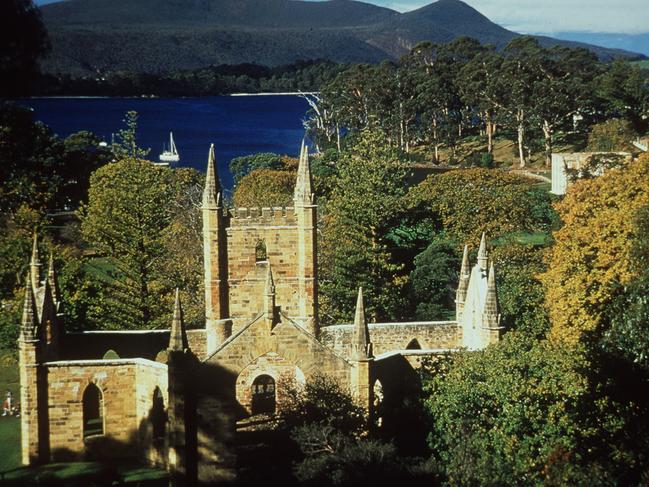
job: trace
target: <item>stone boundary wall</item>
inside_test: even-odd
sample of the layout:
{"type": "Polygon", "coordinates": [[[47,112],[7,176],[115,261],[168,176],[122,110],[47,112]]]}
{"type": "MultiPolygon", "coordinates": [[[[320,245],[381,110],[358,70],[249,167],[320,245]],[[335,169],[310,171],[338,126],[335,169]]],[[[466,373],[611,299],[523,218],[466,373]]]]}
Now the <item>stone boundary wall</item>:
{"type": "Polygon", "coordinates": [[[143,359],[121,359],[115,360],[62,361],[44,363],[48,373],[48,403],[50,448],[52,461],[61,461],[94,458],[141,458],[148,455],[140,437],[142,413],[152,399],[153,388],[158,384],[164,396],[167,390],[166,379],[167,365],[143,359]],[[86,388],[91,382],[101,390],[104,425],[104,434],[83,438],[83,395],[86,388]]]}
{"type": "MultiPolygon", "coordinates": [[[[461,347],[461,329],[456,321],[441,321],[436,322],[376,323],[368,325],[370,333],[370,339],[373,345],[374,356],[396,350],[405,350],[414,338],[416,339],[422,349],[455,349],[461,347]]],[[[320,339],[322,343],[344,356],[351,356],[351,343],[353,332],[353,325],[336,325],[321,328],[320,339]]]]}
{"type": "Polygon", "coordinates": [[[101,360],[108,350],[114,350],[121,359],[134,359],[141,358],[154,360],[159,352],[167,349],[169,342],[170,330],[137,330],[135,331],[92,331],[67,333],[62,337],[59,357],[63,360],[101,360]]]}

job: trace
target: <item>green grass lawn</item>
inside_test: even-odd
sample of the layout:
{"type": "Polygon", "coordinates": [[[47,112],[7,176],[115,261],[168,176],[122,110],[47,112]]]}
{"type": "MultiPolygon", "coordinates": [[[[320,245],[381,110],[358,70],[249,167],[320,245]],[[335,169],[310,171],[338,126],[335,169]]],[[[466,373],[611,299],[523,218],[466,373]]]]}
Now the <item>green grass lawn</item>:
{"type": "Polygon", "coordinates": [[[20,422],[19,418],[11,417],[0,417],[0,473],[17,468],[21,466],[20,437],[20,422]]]}
{"type": "Polygon", "coordinates": [[[641,61],[636,61],[635,64],[639,66],[642,69],[649,70],[649,60],[643,60],[641,61]]]}

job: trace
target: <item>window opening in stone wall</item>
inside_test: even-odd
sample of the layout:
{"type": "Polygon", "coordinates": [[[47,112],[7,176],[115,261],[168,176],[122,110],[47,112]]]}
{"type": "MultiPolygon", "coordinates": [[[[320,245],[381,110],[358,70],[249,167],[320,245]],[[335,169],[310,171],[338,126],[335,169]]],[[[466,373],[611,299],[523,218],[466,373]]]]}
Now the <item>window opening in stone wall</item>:
{"type": "Polygon", "coordinates": [[[265,242],[263,240],[259,240],[256,245],[255,250],[255,258],[256,262],[262,262],[267,261],[267,250],[265,242]]]}
{"type": "Polygon", "coordinates": [[[384,392],[382,384],[379,380],[375,380],[373,387],[373,419],[376,426],[380,428],[383,424],[383,413],[384,392]]]}
{"type": "Polygon", "coordinates": [[[408,344],[406,348],[406,350],[421,350],[422,348],[420,344],[416,338],[413,338],[408,344]]]}
{"type": "Polygon", "coordinates": [[[153,394],[152,407],[151,406],[150,418],[152,425],[153,440],[157,440],[164,439],[166,431],[166,427],[167,415],[165,410],[164,399],[162,393],[158,387],[156,387],[153,394]]]}
{"type": "Polygon", "coordinates": [[[270,375],[259,375],[254,381],[252,385],[252,414],[274,414],[276,410],[276,392],[275,381],[270,375]]]}
{"type": "Polygon", "coordinates": [[[83,395],[83,436],[86,437],[104,434],[103,413],[103,399],[101,391],[95,384],[91,383],[86,388],[83,395]]]}

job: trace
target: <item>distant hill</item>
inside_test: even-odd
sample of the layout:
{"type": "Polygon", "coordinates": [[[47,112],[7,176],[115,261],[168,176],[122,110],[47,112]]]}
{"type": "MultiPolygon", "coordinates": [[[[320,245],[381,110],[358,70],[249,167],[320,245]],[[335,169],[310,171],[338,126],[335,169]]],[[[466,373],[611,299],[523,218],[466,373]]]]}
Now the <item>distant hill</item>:
{"type": "MultiPolygon", "coordinates": [[[[49,58],[42,63],[44,72],[77,76],[118,71],[161,73],[224,64],[252,63],[274,66],[291,63],[299,59],[328,59],[339,62],[377,62],[381,60],[398,58],[420,41],[446,42],[461,36],[473,37],[484,43],[503,47],[518,34],[500,27],[460,0],[442,0],[411,12],[401,14],[389,9],[351,0],[332,0],[324,2],[311,2],[292,0],[67,0],[42,7],[43,18],[52,39],[53,50],[49,58]]],[[[603,59],[626,57],[639,59],[644,56],[623,51],[586,45],[603,59]]],[[[543,44],[582,45],[572,42],[541,38],[543,44]]]]}

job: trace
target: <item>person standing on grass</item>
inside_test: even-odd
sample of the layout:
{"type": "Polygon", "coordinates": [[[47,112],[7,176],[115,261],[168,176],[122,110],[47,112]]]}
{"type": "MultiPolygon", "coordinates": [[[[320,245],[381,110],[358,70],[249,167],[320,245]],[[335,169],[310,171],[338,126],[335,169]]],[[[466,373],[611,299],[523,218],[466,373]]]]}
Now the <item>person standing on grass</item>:
{"type": "Polygon", "coordinates": [[[3,411],[2,416],[7,416],[8,414],[11,415],[13,411],[12,394],[10,390],[7,390],[6,395],[6,397],[3,404],[3,411]]]}

